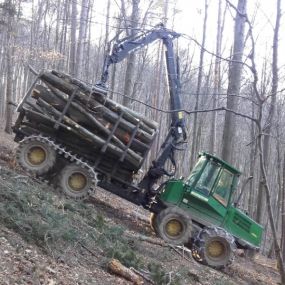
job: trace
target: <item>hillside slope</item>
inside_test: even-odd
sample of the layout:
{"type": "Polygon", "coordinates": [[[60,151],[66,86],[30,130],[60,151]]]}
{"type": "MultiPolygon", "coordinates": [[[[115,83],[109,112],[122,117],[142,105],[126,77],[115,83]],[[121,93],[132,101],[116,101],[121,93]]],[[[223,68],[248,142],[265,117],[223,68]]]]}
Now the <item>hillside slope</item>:
{"type": "MultiPolygon", "coordinates": [[[[162,244],[160,239],[156,238],[148,222],[148,214],[144,209],[137,207],[126,201],[101,189],[97,189],[96,193],[87,201],[75,201],[64,198],[52,188],[28,176],[16,167],[13,161],[11,148],[13,144],[10,137],[2,135],[0,143],[0,186],[0,284],[128,284],[132,283],[107,271],[107,264],[112,257],[120,260],[125,266],[135,268],[141,271],[156,284],[207,284],[211,285],[226,284],[278,284],[278,275],[273,262],[259,255],[253,262],[238,256],[234,264],[222,272],[197,263],[186,253],[182,254],[173,248],[162,244]]],[[[147,280],[144,284],[151,284],[147,280]]]]}

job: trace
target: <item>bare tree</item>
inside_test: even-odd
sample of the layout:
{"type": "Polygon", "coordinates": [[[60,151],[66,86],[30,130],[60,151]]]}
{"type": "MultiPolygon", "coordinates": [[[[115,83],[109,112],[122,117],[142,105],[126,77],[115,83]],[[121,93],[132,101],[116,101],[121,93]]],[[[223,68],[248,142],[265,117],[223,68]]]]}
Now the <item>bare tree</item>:
{"type": "MultiPolygon", "coordinates": [[[[263,132],[268,134],[264,136],[263,148],[265,165],[266,170],[268,167],[268,163],[271,137],[270,136],[272,127],[273,119],[276,107],[276,94],[278,87],[278,42],[280,22],[281,15],[280,0],[277,0],[277,11],[275,27],[274,32],[273,42],[272,57],[272,79],[271,96],[267,99],[271,100],[270,103],[268,114],[263,132]]],[[[256,220],[261,223],[262,217],[262,210],[264,203],[263,177],[262,176],[259,184],[259,188],[257,200],[257,205],[256,220]]]]}
{"type": "MultiPolygon", "coordinates": [[[[218,9],[217,29],[216,42],[216,54],[214,66],[214,80],[213,101],[213,108],[217,108],[217,94],[221,93],[221,83],[220,72],[221,74],[220,67],[221,63],[220,62],[219,56],[221,56],[222,35],[224,20],[222,19],[222,2],[223,1],[219,0],[218,9]]],[[[216,137],[216,112],[212,112],[211,117],[211,129],[209,139],[210,139],[209,150],[210,153],[215,153],[216,137]]],[[[224,16],[223,18],[225,18],[225,14],[224,12],[224,16]]]]}
{"type": "MultiPolygon", "coordinates": [[[[135,53],[131,53],[127,58],[127,62],[125,76],[124,90],[124,94],[128,96],[131,96],[133,88],[133,82],[135,67],[136,54],[135,53]]],[[[128,35],[133,36],[134,36],[137,31],[136,30],[138,26],[139,18],[139,0],[132,0],[132,10],[131,17],[129,23],[130,23],[129,27],[126,27],[128,32],[128,35]]],[[[130,99],[124,96],[123,103],[127,107],[130,103],[130,99]]],[[[123,4],[124,0],[122,0],[123,4]]]]}
{"type": "Polygon", "coordinates": [[[81,5],[81,10],[80,21],[78,37],[77,43],[76,58],[76,64],[75,68],[76,72],[76,76],[80,76],[82,70],[83,60],[83,50],[85,43],[86,45],[87,30],[88,20],[89,4],[89,0],[82,0],[81,5]]]}
{"type": "MultiPolygon", "coordinates": [[[[281,0],[277,0],[276,11],[276,18],[273,41],[273,49],[272,72],[272,93],[266,97],[258,92],[258,76],[256,68],[255,57],[255,44],[253,36],[251,23],[248,19],[246,14],[242,15],[245,19],[249,26],[249,33],[252,44],[251,56],[250,58],[252,63],[251,68],[253,75],[254,80],[253,85],[256,98],[258,105],[257,120],[255,120],[258,132],[257,135],[257,144],[260,164],[262,187],[264,191],[269,222],[272,232],[275,255],[277,260],[279,270],[281,278],[281,284],[285,284],[285,269],[278,238],[277,233],[275,221],[272,208],[271,197],[272,190],[269,183],[268,175],[268,171],[266,167],[266,153],[265,149],[266,145],[263,137],[269,134],[264,133],[264,131],[268,126],[267,121],[263,125],[263,119],[265,110],[265,106],[267,101],[269,97],[276,96],[278,83],[278,71],[277,67],[278,53],[278,40],[280,23],[281,13],[281,0]]],[[[272,108],[272,100],[271,102],[270,108],[272,108]]]]}
{"type": "MultiPolygon", "coordinates": [[[[237,101],[237,97],[231,95],[239,95],[241,82],[241,75],[243,66],[241,63],[243,54],[244,46],[244,40],[245,18],[243,15],[246,13],[247,0],[239,0],[238,2],[235,21],[234,34],[234,39],[232,60],[230,64],[228,89],[227,92],[228,96],[226,105],[228,109],[236,110],[237,101]]],[[[234,148],[235,134],[236,127],[235,124],[235,119],[233,114],[227,111],[225,115],[225,120],[223,133],[222,144],[222,150],[221,155],[223,159],[227,161],[232,162],[232,153],[234,148]]]]}
{"type": "Polygon", "coordinates": [[[5,21],[7,21],[3,23],[6,25],[6,99],[5,97],[6,105],[6,120],[5,131],[8,133],[12,133],[12,125],[13,105],[13,100],[12,96],[13,92],[13,61],[12,57],[13,51],[13,34],[14,18],[16,14],[16,7],[14,3],[10,0],[6,0],[1,6],[5,21]]]}
{"type": "Polygon", "coordinates": [[[72,1],[71,23],[70,42],[70,47],[69,66],[69,73],[73,76],[75,76],[76,72],[76,38],[77,20],[77,3],[76,1],[72,1]]]}
{"type": "MultiPolygon", "coordinates": [[[[201,47],[200,54],[199,65],[197,83],[196,93],[195,104],[194,110],[198,110],[199,106],[201,86],[202,82],[203,72],[204,56],[205,50],[206,30],[207,26],[208,8],[208,2],[209,1],[205,0],[204,7],[205,5],[205,11],[203,25],[203,31],[201,47]]],[[[197,138],[198,118],[198,114],[194,112],[193,124],[193,128],[192,137],[193,137],[191,149],[191,155],[190,166],[193,166],[194,162],[196,158],[198,140],[197,138]]]]}
{"type": "Polygon", "coordinates": [[[285,259],[285,154],[284,152],[283,165],[283,170],[282,177],[283,175],[282,188],[281,205],[281,227],[282,231],[281,236],[281,242],[282,256],[284,261],[285,259]]]}

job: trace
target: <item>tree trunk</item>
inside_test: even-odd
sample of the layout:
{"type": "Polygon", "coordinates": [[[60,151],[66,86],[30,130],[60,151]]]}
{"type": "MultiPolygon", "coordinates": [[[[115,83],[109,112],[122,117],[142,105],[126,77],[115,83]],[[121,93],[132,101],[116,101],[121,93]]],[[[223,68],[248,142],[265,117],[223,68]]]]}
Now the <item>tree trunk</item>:
{"type": "MultiPolygon", "coordinates": [[[[276,97],[278,86],[278,41],[280,22],[281,14],[280,1],[282,0],[277,0],[277,11],[276,20],[273,39],[273,43],[272,66],[272,81],[271,96],[271,100],[267,118],[266,122],[266,126],[262,132],[266,134],[263,138],[264,142],[263,143],[264,158],[265,164],[265,168],[268,169],[268,165],[270,149],[270,142],[271,140],[270,135],[272,126],[273,118],[275,112],[276,106],[276,97]]],[[[257,211],[256,218],[257,222],[261,222],[262,218],[264,199],[264,191],[263,187],[264,187],[263,181],[264,177],[261,176],[261,179],[259,184],[259,188],[257,200],[257,211]]]]}
{"type": "Polygon", "coordinates": [[[6,53],[7,61],[6,59],[7,67],[6,65],[7,70],[6,75],[6,119],[5,132],[9,133],[10,135],[12,132],[12,120],[13,110],[12,100],[13,78],[12,56],[13,45],[12,40],[13,25],[12,20],[13,22],[13,16],[11,11],[10,13],[10,8],[11,10],[13,9],[11,0],[10,2],[9,0],[8,5],[9,5],[7,13],[7,48],[6,53]]]}
{"type": "Polygon", "coordinates": [[[284,261],[285,259],[285,154],[284,152],[283,165],[283,176],[282,191],[281,208],[281,225],[282,231],[281,236],[281,240],[282,256],[284,261]]]}
{"type": "MultiPolygon", "coordinates": [[[[128,56],[127,61],[127,65],[125,75],[124,93],[125,95],[130,97],[132,93],[133,87],[133,81],[135,69],[136,54],[133,52],[128,56]]],[[[132,0],[132,11],[131,20],[130,24],[131,24],[130,36],[134,36],[135,35],[139,20],[139,0],[132,0]]],[[[128,107],[130,105],[131,101],[129,98],[125,97],[123,99],[123,105],[127,106],[128,107]]]]}
{"type": "Polygon", "coordinates": [[[75,68],[77,77],[80,77],[83,67],[82,69],[83,63],[83,51],[86,40],[87,32],[89,5],[89,1],[87,0],[82,0],[80,20],[79,32],[78,37],[76,55],[76,66],[75,68]]]}
{"type": "MultiPolygon", "coordinates": [[[[260,159],[261,171],[262,176],[264,185],[263,184],[266,199],[267,211],[268,211],[269,221],[272,232],[274,246],[275,254],[281,278],[281,285],[285,285],[285,270],[283,261],[281,251],[278,240],[273,213],[270,196],[271,192],[271,189],[269,188],[269,184],[265,165],[263,148],[262,141],[261,137],[259,137],[258,142],[258,147],[260,159]]],[[[262,130],[259,126],[259,134],[260,132],[261,134],[262,130]]]]}
{"type": "Polygon", "coordinates": [[[69,65],[69,73],[73,76],[75,76],[76,72],[76,38],[77,20],[77,3],[76,1],[72,1],[71,23],[70,42],[70,46],[69,65]]]}
{"type": "MultiPolygon", "coordinates": [[[[204,50],[205,45],[206,35],[207,20],[208,14],[208,2],[209,1],[205,0],[205,10],[203,26],[203,31],[201,47],[200,54],[199,67],[196,92],[195,104],[194,111],[198,110],[199,106],[199,100],[201,87],[203,72],[204,55],[205,49],[204,50]]],[[[197,146],[198,142],[197,139],[198,119],[198,114],[194,113],[193,123],[192,144],[191,149],[191,153],[190,168],[192,168],[197,154],[197,146]]]]}
{"type": "MultiPolygon", "coordinates": [[[[250,155],[249,174],[249,176],[256,176],[256,169],[255,167],[256,163],[257,149],[255,141],[256,131],[255,125],[253,121],[251,123],[251,138],[250,155]]],[[[248,210],[250,217],[254,218],[255,209],[256,211],[254,200],[255,194],[254,183],[254,179],[251,179],[249,186],[249,190],[248,205],[248,210]]],[[[253,118],[255,114],[254,109],[254,105],[252,102],[252,116],[253,118]]]]}
{"type": "MultiPolygon", "coordinates": [[[[226,107],[232,110],[236,110],[237,102],[237,97],[232,95],[239,95],[240,88],[241,82],[241,75],[243,66],[241,62],[244,48],[244,30],[246,18],[243,16],[246,12],[247,0],[239,0],[237,8],[238,12],[236,13],[234,33],[234,41],[232,61],[230,64],[229,76],[229,80],[227,94],[227,102],[226,107]]],[[[235,119],[234,114],[230,112],[226,112],[225,116],[225,120],[223,133],[222,144],[222,151],[221,155],[223,159],[231,163],[232,161],[232,154],[234,150],[235,132],[235,119]]]]}
{"type": "MultiPolygon", "coordinates": [[[[221,93],[221,89],[220,68],[220,61],[219,56],[221,56],[222,31],[223,29],[221,15],[222,17],[221,5],[222,7],[222,2],[223,1],[219,0],[218,11],[217,27],[216,44],[216,55],[214,67],[214,80],[213,101],[213,106],[212,104],[213,109],[217,107],[217,94],[221,93]]],[[[217,113],[212,111],[211,116],[211,126],[210,135],[209,140],[210,138],[209,151],[211,153],[215,153],[216,147],[215,148],[216,142],[216,123],[217,113]]]]}

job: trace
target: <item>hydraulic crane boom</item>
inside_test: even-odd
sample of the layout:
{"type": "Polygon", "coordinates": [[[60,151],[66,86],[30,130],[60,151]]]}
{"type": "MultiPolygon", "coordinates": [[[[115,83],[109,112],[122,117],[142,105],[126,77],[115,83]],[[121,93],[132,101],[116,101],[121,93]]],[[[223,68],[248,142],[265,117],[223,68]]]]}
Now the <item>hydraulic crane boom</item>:
{"type": "Polygon", "coordinates": [[[114,64],[119,62],[126,58],[129,54],[157,40],[162,40],[164,45],[166,48],[166,62],[170,99],[170,109],[174,111],[171,114],[171,125],[167,136],[161,147],[159,155],[153,162],[149,170],[139,184],[140,188],[146,189],[148,196],[153,196],[156,192],[154,185],[158,179],[164,175],[172,176],[173,175],[166,171],[164,167],[167,160],[170,160],[175,167],[174,153],[177,148],[177,146],[186,140],[186,135],[185,124],[182,112],[180,111],[181,107],[179,69],[178,60],[173,48],[173,40],[179,37],[180,34],[167,29],[162,25],[158,25],[153,29],[149,31],[140,33],[133,37],[128,37],[116,42],[113,46],[110,53],[106,57],[104,63],[100,84],[104,88],[108,78],[108,71],[111,64],[114,64]]]}

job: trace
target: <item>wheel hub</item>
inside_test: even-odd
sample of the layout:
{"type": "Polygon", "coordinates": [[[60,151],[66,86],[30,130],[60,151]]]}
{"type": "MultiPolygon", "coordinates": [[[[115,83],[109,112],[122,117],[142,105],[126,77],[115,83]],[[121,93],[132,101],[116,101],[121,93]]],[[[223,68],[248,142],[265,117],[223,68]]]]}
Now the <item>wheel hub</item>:
{"type": "Polygon", "coordinates": [[[166,224],[166,233],[171,237],[176,237],[180,235],[183,230],[183,226],[180,221],[179,221],[175,219],[170,219],[166,224]]]}
{"type": "Polygon", "coordinates": [[[207,247],[207,252],[210,257],[214,258],[218,258],[224,255],[225,251],[225,248],[223,243],[219,241],[212,241],[207,247]]]}
{"type": "Polygon", "coordinates": [[[38,146],[35,146],[30,148],[27,156],[28,162],[32,165],[38,166],[39,165],[43,163],[46,159],[46,153],[44,149],[42,147],[38,146]]]}
{"type": "Polygon", "coordinates": [[[87,179],[85,175],[79,172],[75,172],[71,174],[68,180],[68,184],[71,189],[75,191],[80,191],[84,189],[86,187],[87,183],[87,179]]]}

